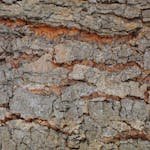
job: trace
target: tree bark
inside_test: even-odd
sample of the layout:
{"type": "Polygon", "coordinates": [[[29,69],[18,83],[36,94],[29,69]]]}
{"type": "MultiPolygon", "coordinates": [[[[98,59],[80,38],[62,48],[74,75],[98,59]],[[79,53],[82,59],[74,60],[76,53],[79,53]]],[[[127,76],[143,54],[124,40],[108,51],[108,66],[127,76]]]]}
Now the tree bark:
{"type": "Polygon", "coordinates": [[[150,150],[150,100],[149,96],[150,92],[150,0],[57,0],[0,0],[0,150],[69,150],[73,149],[86,150],[150,150]]]}

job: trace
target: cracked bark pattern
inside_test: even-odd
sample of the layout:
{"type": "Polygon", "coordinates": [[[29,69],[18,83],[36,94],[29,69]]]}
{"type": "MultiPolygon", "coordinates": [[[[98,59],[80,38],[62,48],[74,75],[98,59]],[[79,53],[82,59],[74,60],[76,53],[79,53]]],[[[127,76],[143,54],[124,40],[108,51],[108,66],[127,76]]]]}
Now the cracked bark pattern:
{"type": "Polygon", "coordinates": [[[149,150],[150,148],[150,58],[150,0],[0,0],[0,150],[69,150],[73,149],[86,150],[149,150]]]}

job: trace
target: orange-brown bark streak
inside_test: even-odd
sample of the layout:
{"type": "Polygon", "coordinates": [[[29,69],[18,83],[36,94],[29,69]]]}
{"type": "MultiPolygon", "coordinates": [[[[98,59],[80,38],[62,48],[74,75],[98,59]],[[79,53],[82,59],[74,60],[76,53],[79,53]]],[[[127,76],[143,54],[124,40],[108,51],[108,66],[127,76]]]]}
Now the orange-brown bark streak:
{"type": "Polygon", "coordinates": [[[37,36],[42,36],[52,40],[56,39],[62,36],[63,35],[76,38],[82,41],[92,42],[101,43],[110,43],[115,40],[123,41],[127,41],[134,38],[135,36],[135,35],[131,33],[127,35],[117,35],[113,36],[109,35],[99,35],[96,33],[88,32],[84,30],[82,30],[75,28],[69,28],[61,26],[57,27],[55,27],[45,24],[41,24],[40,22],[37,26],[37,23],[29,22],[26,21],[21,19],[14,19],[16,20],[6,19],[0,18],[0,24],[2,24],[12,28],[19,27],[21,27],[27,25],[30,30],[34,32],[37,36]]]}
{"type": "Polygon", "coordinates": [[[140,139],[150,141],[150,134],[143,132],[145,131],[133,130],[127,130],[129,131],[124,131],[118,134],[113,137],[106,137],[101,140],[105,143],[114,143],[121,140],[136,139],[140,139]]]}

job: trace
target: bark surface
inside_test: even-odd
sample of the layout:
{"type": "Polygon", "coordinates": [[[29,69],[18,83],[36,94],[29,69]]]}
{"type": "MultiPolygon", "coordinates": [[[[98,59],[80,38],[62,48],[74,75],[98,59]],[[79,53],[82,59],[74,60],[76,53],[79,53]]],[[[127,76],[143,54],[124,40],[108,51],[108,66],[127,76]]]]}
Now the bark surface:
{"type": "Polygon", "coordinates": [[[0,0],[0,150],[70,150],[74,149],[85,150],[150,150],[150,100],[149,96],[150,92],[150,0],[0,0]]]}

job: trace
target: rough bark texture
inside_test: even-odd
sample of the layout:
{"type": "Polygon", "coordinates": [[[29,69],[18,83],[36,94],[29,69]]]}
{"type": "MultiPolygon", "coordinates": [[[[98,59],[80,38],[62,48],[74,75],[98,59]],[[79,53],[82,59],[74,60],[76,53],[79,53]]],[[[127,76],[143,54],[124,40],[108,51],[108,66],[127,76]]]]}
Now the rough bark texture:
{"type": "Polygon", "coordinates": [[[87,150],[150,150],[150,100],[149,96],[150,92],[150,0],[0,0],[0,150],[68,150],[72,149],[87,150]]]}

